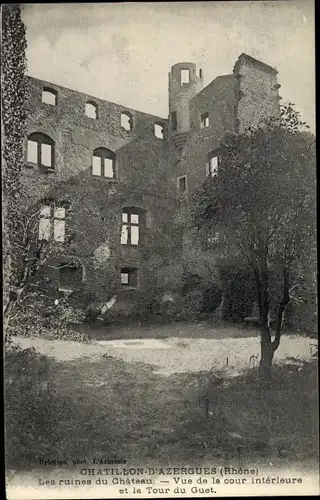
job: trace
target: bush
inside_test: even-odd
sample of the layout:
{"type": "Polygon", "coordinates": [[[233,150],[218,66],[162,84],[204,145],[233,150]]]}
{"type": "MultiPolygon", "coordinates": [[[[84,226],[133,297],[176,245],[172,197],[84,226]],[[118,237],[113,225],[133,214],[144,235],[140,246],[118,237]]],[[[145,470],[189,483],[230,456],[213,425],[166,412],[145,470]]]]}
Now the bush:
{"type": "Polygon", "coordinates": [[[135,298],[135,307],[137,316],[142,319],[147,318],[153,317],[159,309],[159,297],[157,289],[150,289],[146,292],[142,291],[137,292],[135,298]]]}
{"type": "Polygon", "coordinates": [[[21,350],[9,340],[6,345],[6,349],[4,362],[5,380],[4,384],[6,457],[7,467],[12,468],[17,466],[22,467],[35,461],[40,457],[52,455],[52,442],[57,440],[56,432],[57,424],[53,416],[57,414],[57,399],[51,371],[51,363],[50,359],[37,353],[32,349],[21,350]]]}
{"type": "Polygon", "coordinates": [[[10,321],[7,330],[7,335],[32,336],[38,336],[54,338],[65,338],[74,340],[85,341],[84,336],[74,331],[71,325],[83,322],[84,316],[83,311],[70,306],[68,297],[60,295],[53,296],[44,292],[36,291],[26,295],[16,307],[14,315],[10,321]]]}
{"type": "Polygon", "coordinates": [[[316,305],[309,300],[300,297],[298,298],[293,298],[289,304],[285,313],[285,319],[284,323],[285,329],[297,333],[307,334],[315,339],[318,335],[318,321],[316,305]]]}
{"type": "Polygon", "coordinates": [[[219,306],[221,302],[222,298],[222,292],[220,288],[213,284],[208,288],[205,289],[203,293],[203,298],[202,311],[205,313],[211,313],[215,311],[219,306]]]}
{"type": "Polygon", "coordinates": [[[242,321],[245,317],[251,314],[255,298],[255,289],[251,275],[243,271],[239,270],[230,272],[227,278],[226,301],[224,314],[226,318],[236,322],[242,321]]]}
{"type": "Polygon", "coordinates": [[[203,307],[203,294],[202,290],[196,289],[189,292],[184,296],[183,301],[182,309],[179,315],[179,320],[194,320],[198,319],[202,311],[203,307]]]}

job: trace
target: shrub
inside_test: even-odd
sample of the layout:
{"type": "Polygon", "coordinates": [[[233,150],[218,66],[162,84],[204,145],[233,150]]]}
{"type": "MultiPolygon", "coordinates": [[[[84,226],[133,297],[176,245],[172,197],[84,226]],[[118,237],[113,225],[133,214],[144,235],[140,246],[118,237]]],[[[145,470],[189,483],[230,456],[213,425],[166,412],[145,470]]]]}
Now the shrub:
{"type": "Polygon", "coordinates": [[[5,393],[4,399],[5,403],[5,425],[6,455],[7,467],[12,468],[25,466],[43,456],[52,454],[52,443],[57,440],[56,431],[57,427],[55,418],[57,405],[57,399],[51,371],[51,363],[50,359],[37,353],[32,349],[26,349],[22,350],[9,340],[6,345],[5,360],[4,358],[5,381],[4,385],[5,393]]]}
{"type": "Polygon", "coordinates": [[[255,297],[255,290],[251,275],[245,271],[239,270],[235,270],[228,273],[227,280],[226,294],[225,317],[235,322],[242,321],[247,316],[251,314],[255,297]]]}
{"type": "Polygon", "coordinates": [[[294,297],[289,304],[286,311],[285,315],[285,319],[284,323],[286,330],[292,331],[296,333],[300,333],[307,334],[312,337],[316,338],[318,335],[318,321],[316,305],[311,301],[303,297],[294,297]]]}
{"type": "Polygon", "coordinates": [[[82,310],[71,307],[69,302],[68,297],[60,295],[53,296],[45,292],[36,291],[31,293],[26,294],[22,300],[16,306],[15,314],[12,318],[7,328],[7,334],[10,336],[20,335],[21,336],[44,336],[54,338],[65,338],[82,341],[85,340],[84,336],[74,331],[72,325],[83,321],[84,315],[82,310]]]}
{"type": "Polygon", "coordinates": [[[194,320],[198,319],[202,311],[203,307],[203,293],[201,289],[196,289],[189,292],[184,296],[183,301],[182,309],[179,315],[179,320],[194,320]]]}
{"type": "Polygon", "coordinates": [[[219,306],[221,302],[222,298],[222,292],[220,288],[216,285],[212,284],[212,285],[204,290],[203,294],[203,298],[202,311],[205,313],[211,313],[215,311],[219,306]]]}
{"type": "Polygon", "coordinates": [[[135,306],[137,317],[142,319],[147,318],[154,316],[159,309],[159,299],[158,290],[152,288],[147,291],[137,291],[135,298],[135,306]]]}

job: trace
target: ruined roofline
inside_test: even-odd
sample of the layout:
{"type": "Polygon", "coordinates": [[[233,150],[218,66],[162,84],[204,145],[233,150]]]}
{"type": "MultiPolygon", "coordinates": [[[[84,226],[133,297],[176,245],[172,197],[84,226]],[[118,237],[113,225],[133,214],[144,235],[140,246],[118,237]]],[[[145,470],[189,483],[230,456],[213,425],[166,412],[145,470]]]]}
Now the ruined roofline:
{"type": "Polygon", "coordinates": [[[236,71],[238,63],[242,60],[244,59],[257,66],[262,68],[262,69],[271,73],[278,74],[278,72],[276,69],[260,60],[254,58],[244,53],[242,53],[238,58],[234,66],[234,72],[236,71]]]}
{"type": "Polygon", "coordinates": [[[205,91],[211,86],[215,84],[218,80],[226,79],[230,79],[230,80],[235,78],[235,76],[232,72],[231,74],[224,75],[220,75],[215,78],[196,94],[191,100],[193,100],[200,95],[205,91]]]}
{"type": "Polygon", "coordinates": [[[80,91],[51,82],[35,77],[31,75],[25,75],[28,79],[40,82],[48,86],[48,87],[52,86],[54,88],[67,90],[89,98],[95,101],[103,103],[107,103],[116,106],[121,107],[124,111],[135,112],[139,113],[140,115],[144,115],[150,117],[166,122],[168,122],[168,118],[166,118],[141,111],[134,108],[131,108],[127,106],[100,98],[99,97],[84,93],[80,91]]]}
{"type": "Polygon", "coordinates": [[[238,58],[235,64],[233,69],[233,73],[228,74],[224,75],[220,75],[215,78],[209,83],[198,93],[196,95],[193,99],[198,96],[205,91],[212,85],[221,79],[228,79],[226,78],[232,79],[232,77],[235,77],[235,74],[237,70],[237,67],[241,61],[242,60],[246,60],[251,63],[257,66],[262,68],[265,71],[267,71],[276,75],[279,73],[276,69],[260,60],[256,59],[251,56],[247,55],[249,54],[242,53],[238,58]]]}

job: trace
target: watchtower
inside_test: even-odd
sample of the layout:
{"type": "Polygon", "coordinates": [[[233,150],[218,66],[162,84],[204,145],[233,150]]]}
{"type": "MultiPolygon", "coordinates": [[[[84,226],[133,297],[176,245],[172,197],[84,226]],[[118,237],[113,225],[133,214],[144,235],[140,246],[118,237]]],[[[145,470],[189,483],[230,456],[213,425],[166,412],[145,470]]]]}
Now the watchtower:
{"type": "Polygon", "coordinates": [[[171,71],[169,75],[169,120],[170,124],[169,129],[170,136],[175,136],[189,132],[190,128],[190,123],[189,102],[203,87],[203,73],[201,68],[197,74],[196,64],[188,62],[181,62],[183,63],[178,63],[171,67],[171,71]]]}

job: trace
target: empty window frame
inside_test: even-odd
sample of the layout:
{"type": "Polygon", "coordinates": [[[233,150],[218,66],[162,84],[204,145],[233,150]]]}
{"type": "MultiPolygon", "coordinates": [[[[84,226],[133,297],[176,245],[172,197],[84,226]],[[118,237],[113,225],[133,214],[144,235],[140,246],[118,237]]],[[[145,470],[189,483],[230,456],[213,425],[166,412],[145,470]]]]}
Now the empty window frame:
{"type": "Polygon", "coordinates": [[[124,112],[122,113],[121,114],[121,119],[120,117],[121,123],[121,127],[127,131],[131,131],[133,128],[133,116],[128,112],[124,112]]]}
{"type": "Polygon", "coordinates": [[[51,202],[42,206],[40,211],[39,230],[38,236],[39,240],[48,240],[52,239],[57,242],[65,242],[66,212],[66,207],[57,205],[55,202],[51,202]]]}
{"type": "Polygon", "coordinates": [[[108,178],[116,178],[116,156],[114,152],[106,148],[98,148],[93,151],[92,168],[92,175],[96,176],[108,178]]]}
{"type": "Polygon", "coordinates": [[[97,105],[93,102],[91,101],[87,101],[85,105],[85,112],[86,116],[92,119],[97,119],[98,117],[98,109],[97,105]]]}
{"type": "Polygon", "coordinates": [[[208,160],[206,164],[206,176],[209,177],[216,177],[218,174],[219,160],[219,156],[217,151],[213,151],[208,154],[208,160]]]}
{"type": "Polygon", "coordinates": [[[54,169],[54,141],[48,136],[44,134],[40,133],[34,133],[28,136],[27,149],[27,162],[35,164],[50,169],[54,169]]]}
{"type": "Polygon", "coordinates": [[[121,283],[122,287],[126,288],[128,287],[133,288],[137,288],[139,285],[139,273],[137,268],[127,267],[123,267],[121,270],[121,283]]]}
{"type": "Polygon", "coordinates": [[[178,177],[177,182],[177,187],[179,194],[183,194],[187,192],[187,176],[185,175],[178,177]]]}
{"type": "Polygon", "coordinates": [[[154,133],[155,137],[160,138],[158,139],[163,139],[164,125],[160,123],[155,123],[154,126],[154,133]]]}
{"type": "Polygon", "coordinates": [[[207,111],[206,113],[202,114],[200,118],[200,128],[203,129],[209,127],[209,115],[207,111]]]}
{"type": "Polygon", "coordinates": [[[189,84],[190,82],[190,73],[189,69],[182,69],[181,72],[181,85],[185,84],[189,84]]]}
{"type": "Polygon", "coordinates": [[[42,92],[42,102],[50,105],[55,106],[57,105],[57,93],[55,90],[47,88],[44,88],[42,92]]]}
{"type": "Polygon", "coordinates": [[[78,265],[72,262],[62,262],[59,266],[59,290],[64,291],[70,291],[70,292],[75,290],[81,286],[83,279],[83,270],[81,265],[78,265]]]}
{"type": "Polygon", "coordinates": [[[141,239],[141,230],[144,225],[145,217],[144,210],[133,207],[127,207],[122,209],[122,219],[121,240],[121,244],[126,245],[130,245],[137,246],[141,239]]]}
{"type": "Polygon", "coordinates": [[[208,243],[214,245],[218,244],[220,240],[220,236],[219,232],[213,232],[211,236],[208,237],[208,243]]]}
{"type": "Polygon", "coordinates": [[[171,112],[171,127],[172,131],[176,131],[177,129],[177,113],[178,112],[175,111],[171,112]]]}

